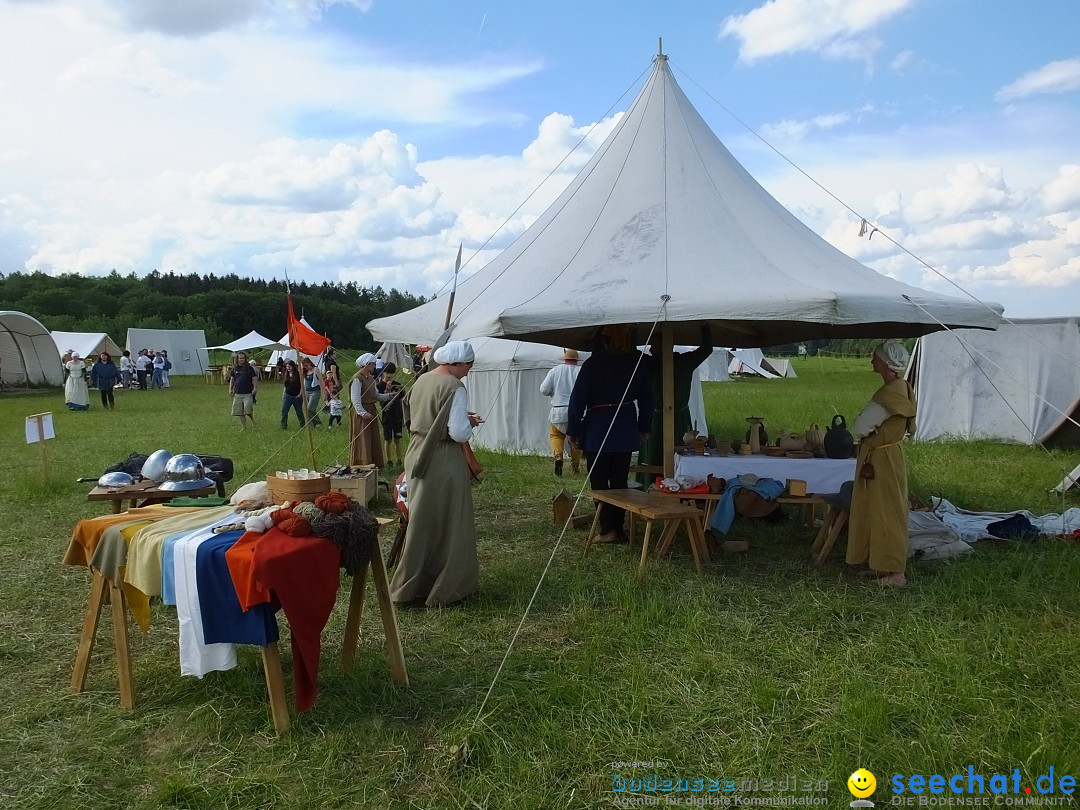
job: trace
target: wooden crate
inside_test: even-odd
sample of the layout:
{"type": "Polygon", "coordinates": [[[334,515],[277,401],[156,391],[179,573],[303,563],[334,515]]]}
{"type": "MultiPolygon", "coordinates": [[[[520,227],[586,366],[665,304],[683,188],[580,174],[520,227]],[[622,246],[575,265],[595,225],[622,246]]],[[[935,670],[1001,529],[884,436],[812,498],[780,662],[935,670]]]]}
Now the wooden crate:
{"type": "Polygon", "coordinates": [[[374,467],[368,468],[352,468],[352,475],[330,475],[330,489],[344,494],[361,504],[367,506],[376,495],[378,484],[378,470],[374,467]]]}

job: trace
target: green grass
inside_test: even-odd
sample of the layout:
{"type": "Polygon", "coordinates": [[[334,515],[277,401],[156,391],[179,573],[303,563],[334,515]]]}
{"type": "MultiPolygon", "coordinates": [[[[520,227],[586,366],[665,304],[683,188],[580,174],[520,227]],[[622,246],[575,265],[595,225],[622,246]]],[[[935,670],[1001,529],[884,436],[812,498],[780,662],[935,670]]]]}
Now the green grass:
{"type": "MultiPolygon", "coordinates": [[[[1053,766],[1058,774],[1079,772],[1080,548],[1069,542],[979,543],[974,553],[948,562],[912,564],[908,591],[886,593],[845,574],[840,546],[821,569],[807,567],[810,533],[792,521],[774,526],[737,524],[751,551],[715,559],[704,579],[697,578],[682,540],[668,561],[651,561],[644,584],[634,581],[636,562],[624,547],[600,548],[581,561],[582,531],[567,534],[479,722],[480,705],[559,534],[551,524],[550,497],[582,479],[552,479],[547,459],[480,454],[487,480],[476,489],[481,592],[461,608],[398,612],[412,689],[398,690],[389,676],[375,604],[369,600],[357,663],[347,676],[338,670],[344,599],[325,634],[319,701],[281,740],[273,734],[257,648],[241,647],[237,669],[196,680],[178,675],[175,610],[155,604],[151,633],[132,636],[138,706],[131,712],[118,707],[109,616],[103,617],[86,692],[72,696],[68,685],[87,595],[88,573],[58,564],[76,520],[104,513],[75,481],[137,451],[190,451],[230,456],[236,463],[235,485],[281,468],[309,466],[305,437],[277,429],[278,393],[265,385],[255,433],[241,434],[229,415],[225,388],[179,377],[170,391],[122,392],[114,412],[68,413],[59,396],[0,396],[0,450],[10,469],[0,480],[0,501],[8,531],[0,537],[0,697],[6,709],[0,728],[0,804],[5,808],[295,808],[321,807],[524,808],[612,806],[612,762],[663,759],[662,776],[827,779],[829,803],[850,801],[843,781],[859,765],[878,774],[878,802],[888,801],[886,774],[952,773],[970,764],[987,774],[1020,768],[1026,783],[1053,766]],[[23,442],[23,418],[51,407],[59,436],[48,444],[50,483],[42,483],[38,449],[23,442]]],[[[1077,454],[981,442],[908,446],[912,491],[924,497],[940,494],[967,508],[1050,512],[1077,505],[1076,495],[1052,501],[1045,492],[1078,462],[1077,454]]],[[[868,364],[811,359],[798,363],[799,379],[706,384],[711,431],[723,439],[745,432],[745,416],[764,416],[769,433],[827,423],[836,409],[851,420],[876,385],[868,364]]],[[[318,435],[320,464],[342,456],[347,436],[323,429],[318,435]]],[[[375,513],[392,514],[384,494],[375,513]]]]}

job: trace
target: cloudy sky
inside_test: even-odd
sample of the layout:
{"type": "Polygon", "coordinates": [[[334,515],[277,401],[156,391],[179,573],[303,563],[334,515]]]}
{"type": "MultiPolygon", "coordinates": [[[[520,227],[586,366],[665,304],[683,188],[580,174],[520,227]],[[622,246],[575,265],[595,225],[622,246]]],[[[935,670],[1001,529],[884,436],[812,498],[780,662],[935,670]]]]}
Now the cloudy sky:
{"type": "Polygon", "coordinates": [[[87,273],[171,271],[350,281],[432,295],[447,282],[459,242],[471,273],[519,234],[584,164],[644,83],[661,35],[675,78],[724,143],[763,185],[818,233],[878,271],[942,292],[959,288],[1023,316],[1080,314],[1080,3],[1070,0],[1024,3],[969,0],[691,0],[662,4],[638,0],[489,4],[462,0],[0,0],[0,269],[87,273]],[[858,234],[862,217],[907,248],[858,234]]]}

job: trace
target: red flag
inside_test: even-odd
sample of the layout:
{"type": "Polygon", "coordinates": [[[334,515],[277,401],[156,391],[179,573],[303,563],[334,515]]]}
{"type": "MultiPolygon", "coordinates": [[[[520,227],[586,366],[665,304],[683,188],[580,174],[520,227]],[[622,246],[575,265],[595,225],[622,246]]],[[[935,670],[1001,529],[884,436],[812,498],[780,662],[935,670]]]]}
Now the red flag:
{"type": "Polygon", "coordinates": [[[288,330],[290,346],[304,354],[317,357],[323,353],[330,345],[331,341],[313,330],[296,318],[292,303],[291,294],[287,297],[288,305],[288,330]]]}

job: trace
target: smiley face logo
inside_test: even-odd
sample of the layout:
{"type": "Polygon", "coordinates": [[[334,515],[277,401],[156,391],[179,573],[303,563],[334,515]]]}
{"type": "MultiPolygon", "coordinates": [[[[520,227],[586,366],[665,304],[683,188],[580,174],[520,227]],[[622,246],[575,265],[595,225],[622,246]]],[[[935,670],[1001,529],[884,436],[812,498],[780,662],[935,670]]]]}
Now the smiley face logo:
{"type": "Polygon", "coordinates": [[[849,790],[854,797],[858,799],[864,799],[873,794],[876,788],[876,778],[870,771],[864,768],[860,768],[852,773],[847,781],[847,785],[849,790]]]}

